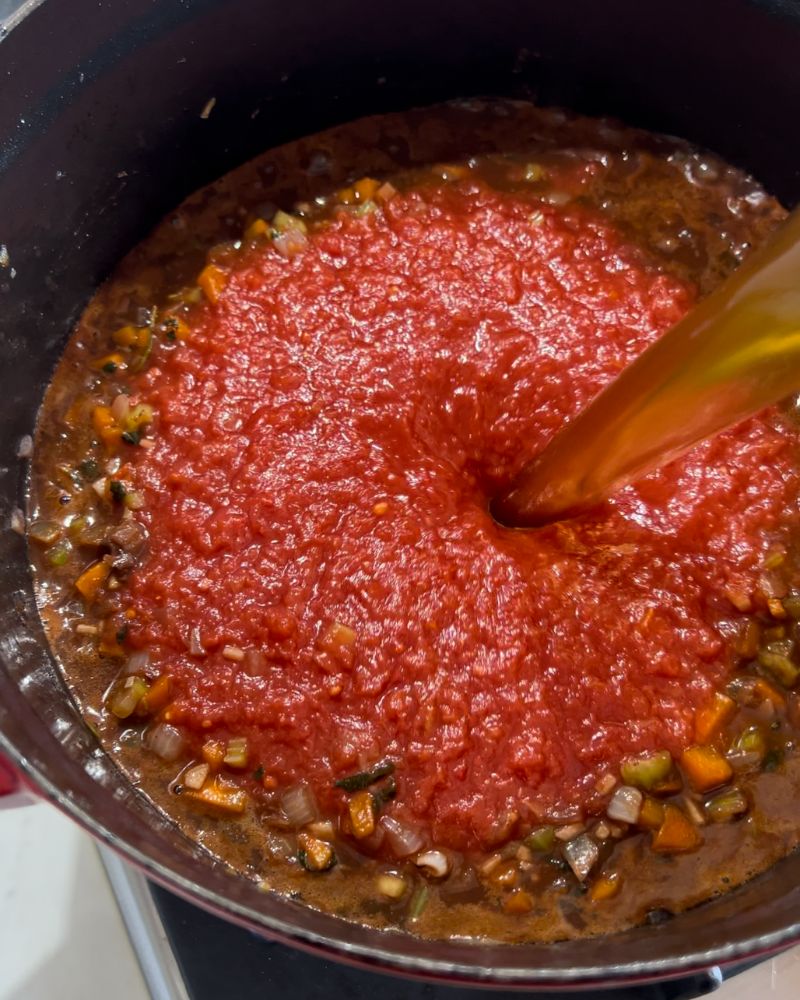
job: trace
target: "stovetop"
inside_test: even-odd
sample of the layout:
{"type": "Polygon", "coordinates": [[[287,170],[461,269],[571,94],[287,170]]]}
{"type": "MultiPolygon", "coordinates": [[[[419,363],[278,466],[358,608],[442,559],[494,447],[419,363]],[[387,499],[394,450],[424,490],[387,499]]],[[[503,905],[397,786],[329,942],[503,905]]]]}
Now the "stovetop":
{"type": "MultiPolygon", "coordinates": [[[[563,1000],[565,994],[481,989],[408,980],[343,965],[262,938],[211,915],[180,898],[152,884],[116,856],[102,850],[103,860],[153,1000],[214,1000],[233,995],[239,1000],[262,1000],[283,995],[293,1000],[364,1000],[378,996],[383,1000],[518,1000],[527,996],[541,1000],[563,1000]]],[[[731,973],[713,969],[673,982],[590,992],[591,1000],[691,1000],[712,993],[731,973]]]]}

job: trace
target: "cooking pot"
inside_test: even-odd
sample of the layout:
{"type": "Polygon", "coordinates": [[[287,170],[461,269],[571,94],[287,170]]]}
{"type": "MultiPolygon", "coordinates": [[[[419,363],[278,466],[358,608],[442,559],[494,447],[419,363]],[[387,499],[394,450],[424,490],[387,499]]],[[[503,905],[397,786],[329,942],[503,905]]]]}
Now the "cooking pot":
{"type": "Polygon", "coordinates": [[[27,463],[17,455],[20,440],[32,431],[44,388],[75,319],[115,262],[185,195],[265,148],[365,114],[481,94],[527,97],[689,138],[748,170],[789,206],[800,198],[800,4],[791,0],[649,0],[558,0],[445,0],[384,3],[253,0],[52,0],[25,3],[0,42],[0,721],[0,745],[24,776],[45,796],[163,885],[259,933],[335,957],[412,975],[510,987],[604,985],[678,976],[692,970],[766,954],[800,939],[800,855],[791,856],[746,886],[660,926],[636,928],[606,939],[511,946],[461,941],[435,942],[359,926],[268,894],[211,862],[132,789],[101,750],[70,700],[50,653],[37,615],[24,539],[10,528],[14,509],[25,507],[27,463]]]}

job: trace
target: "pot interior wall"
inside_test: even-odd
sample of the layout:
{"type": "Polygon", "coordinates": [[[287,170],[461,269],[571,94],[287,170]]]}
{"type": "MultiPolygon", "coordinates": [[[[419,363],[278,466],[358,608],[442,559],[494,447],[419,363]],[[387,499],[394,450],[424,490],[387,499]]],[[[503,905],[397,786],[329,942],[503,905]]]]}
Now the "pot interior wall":
{"type": "Polygon", "coordinates": [[[252,924],[329,949],[335,946],[396,966],[423,962],[431,973],[526,982],[670,973],[753,950],[752,938],[771,948],[800,911],[799,857],[747,889],[653,931],[632,931],[607,942],[515,949],[427,943],[350,927],[291,903],[271,900],[207,864],[120,781],[67,701],[43,639],[32,598],[24,542],[7,528],[12,508],[24,505],[25,467],[14,455],[19,437],[31,431],[44,386],[75,317],[120,256],[187,193],[265,148],[364,114],[484,93],[528,97],[684,136],[748,169],[789,205],[800,200],[800,143],[795,125],[800,99],[800,4],[723,0],[656,2],[562,0],[557,4],[511,0],[408,0],[403,4],[250,0],[130,0],[126,3],[48,0],[31,11],[0,45],[0,246],[0,375],[0,729],[15,753],[51,794],[61,789],[63,805],[165,879],[252,924]],[[200,113],[214,99],[208,118],[200,113]]]}

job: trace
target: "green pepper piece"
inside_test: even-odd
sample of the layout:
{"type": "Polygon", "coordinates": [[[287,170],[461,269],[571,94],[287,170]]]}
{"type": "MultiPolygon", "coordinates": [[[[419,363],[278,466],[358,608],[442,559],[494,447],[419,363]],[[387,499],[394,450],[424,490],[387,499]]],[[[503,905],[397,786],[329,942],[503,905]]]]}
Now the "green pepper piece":
{"type": "Polygon", "coordinates": [[[716,795],[705,803],[705,813],[712,822],[719,823],[727,822],[745,813],[748,808],[748,803],[743,793],[737,788],[732,788],[716,795]]]}
{"type": "Polygon", "coordinates": [[[72,548],[68,540],[62,539],[49,549],[47,555],[48,560],[52,566],[57,567],[64,566],[68,561],[72,552],[72,548]]]}
{"type": "Polygon", "coordinates": [[[775,679],[785,687],[790,688],[794,686],[800,677],[800,668],[790,658],[794,650],[794,644],[792,640],[778,640],[767,644],[759,650],[758,659],[761,666],[775,679]]]}
{"type": "Polygon", "coordinates": [[[555,847],[555,829],[551,826],[543,826],[533,829],[523,842],[532,850],[542,853],[548,853],[555,847]]]}
{"type": "Polygon", "coordinates": [[[667,751],[656,751],[646,753],[634,758],[628,758],[621,763],[621,773],[624,783],[648,790],[653,788],[668,777],[673,765],[672,755],[667,751]]]}

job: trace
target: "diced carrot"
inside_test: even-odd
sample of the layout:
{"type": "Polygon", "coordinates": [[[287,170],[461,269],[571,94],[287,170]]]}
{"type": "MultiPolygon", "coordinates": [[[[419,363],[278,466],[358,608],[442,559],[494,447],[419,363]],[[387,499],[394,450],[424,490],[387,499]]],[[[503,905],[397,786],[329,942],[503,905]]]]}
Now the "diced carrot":
{"type": "Polygon", "coordinates": [[[667,803],[664,807],[664,818],[660,827],[653,835],[651,847],[654,851],[665,853],[673,853],[690,851],[698,847],[702,842],[702,838],[698,830],[681,809],[674,805],[667,803]]]}
{"type": "Polygon", "coordinates": [[[208,740],[203,745],[201,752],[204,761],[209,764],[212,768],[217,768],[221,767],[226,753],[226,746],[224,742],[217,740],[208,740]]]}
{"type": "Polygon", "coordinates": [[[103,442],[110,448],[119,444],[121,440],[122,431],[114,419],[110,407],[104,406],[94,406],[92,413],[92,422],[94,429],[103,442]]]}
{"type": "Polygon", "coordinates": [[[777,708],[783,708],[786,704],[786,700],[782,693],[768,681],[764,678],[759,677],[754,681],[752,691],[759,697],[760,701],[770,701],[777,708]]]}
{"type": "Polygon", "coordinates": [[[725,724],[734,714],[736,707],[735,703],[730,697],[720,692],[716,692],[712,703],[697,711],[695,717],[695,738],[698,744],[707,744],[713,737],[718,735],[725,724]]]}
{"type": "Polygon", "coordinates": [[[649,796],[645,796],[640,809],[638,821],[638,825],[649,830],[658,830],[664,819],[664,805],[657,800],[649,796]]]}
{"type": "Polygon", "coordinates": [[[189,325],[184,320],[179,317],[172,317],[175,319],[174,332],[176,339],[183,342],[189,338],[191,331],[189,325]]]}
{"type": "Polygon", "coordinates": [[[300,859],[302,864],[308,871],[319,872],[325,871],[332,867],[336,860],[333,848],[329,842],[312,836],[306,833],[301,833],[298,837],[298,843],[300,850],[300,859]]]}
{"type": "Polygon", "coordinates": [[[270,227],[266,221],[260,218],[258,218],[246,228],[244,235],[246,239],[252,239],[266,235],[269,231],[270,227]]]}
{"type": "Polygon", "coordinates": [[[356,201],[363,202],[372,199],[381,185],[377,180],[369,177],[364,177],[358,181],[353,185],[353,189],[356,196],[356,201]]]}
{"type": "Polygon", "coordinates": [[[782,601],[778,598],[769,598],[767,602],[768,608],[773,618],[780,619],[784,619],[788,617],[782,601]]]}
{"type": "Polygon", "coordinates": [[[681,760],[681,765],[688,778],[690,784],[695,791],[705,792],[722,785],[729,781],[733,774],[731,766],[723,755],[717,750],[710,746],[693,746],[682,753],[681,760]]]}
{"type": "Polygon", "coordinates": [[[160,674],[150,687],[139,706],[143,713],[152,715],[160,711],[167,705],[170,699],[171,689],[171,677],[167,674],[160,674]]]}
{"type": "Polygon", "coordinates": [[[375,831],[375,809],[372,794],[366,789],[351,796],[348,803],[349,817],[353,836],[359,840],[368,837],[375,831]]]}
{"type": "Polygon", "coordinates": [[[209,264],[200,273],[197,280],[198,284],[210,302],[216,303],[226,286],[227,282],[227,274],[217,266],[209,264]]]}
{"type": "Polygon", "coordinates": [[[348,205],[354,204],[357,201],[354,187],[349,187],[339,190],[337,193],[337,199],[342,203],[348,205]]]}
{"type": "Polygon", "coordinates": [[[123,658],[126,654],[126,650],[116,638],[116,634],[112,633],[109,635],[103,635],[100,640],[98,650],[102,655],[123,658]]]}
{"type": "Polygon", "coordinates": [[[143,348],[147,347],[149,336],[149,330],[145,327],[138,327],[131,325],[127,325],[120,328],[113,334],[112,338],[117,345],[123,347],[130,347],[143,348]]]}
{"type": "Polygon", "coordinates": [[[101,370],[113,367],[112,371],[118,369],[125,367],[125,358],[120,352],[113,352],[97,359],[92,363],[92,367],[97,370],[101,370]]]}
{"type": "Polygon", "coordinates": [[[590,899],[595,902],[601,902],[612,898],[617,895],[621,887],[622,882],[618,872],[611,872],[600,875],[593,884],[590,890],[590,899]]]}
{"type": "Polygon", "coordinates": [[[533,909],[533,898],[527,891],[520,889],[515,889],[510,895],[506,897],[503,903],[503,908],[506,913],[514,915],[520,915],[528,913],[533,909]]]}
{"type": "Polygon", "coordinates": [[[95,600],[99,592],[109,575],[111,568],[111,563],[104,560],[91,564],[77,579],[75,585],[85,600],[91,603],[95,600]]]}
{"type": "Polygon", "coordinates": [[[197,790],[186,789],[182,794],[193,803],[213,813],[228,815],[241,815],[247,806],[248,796],[245,790],[216,778],[197,790]]]}

